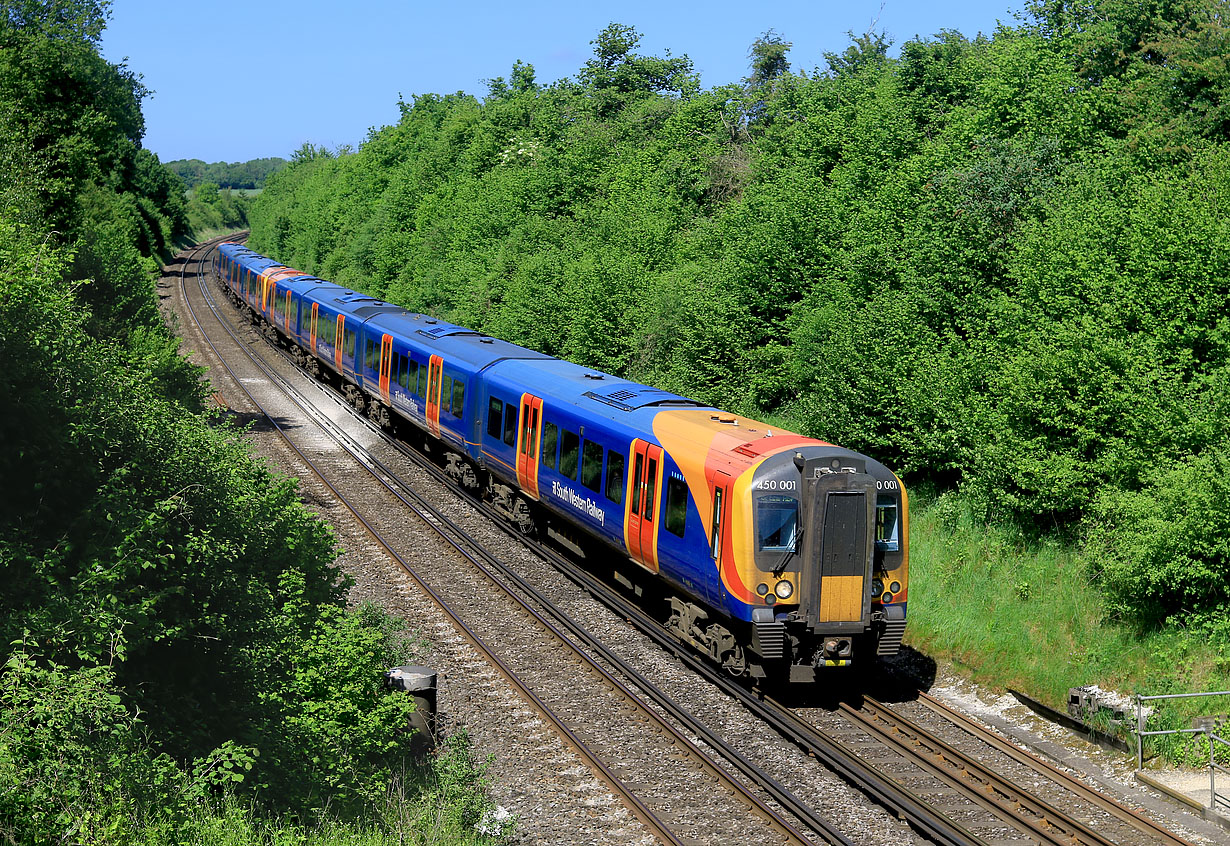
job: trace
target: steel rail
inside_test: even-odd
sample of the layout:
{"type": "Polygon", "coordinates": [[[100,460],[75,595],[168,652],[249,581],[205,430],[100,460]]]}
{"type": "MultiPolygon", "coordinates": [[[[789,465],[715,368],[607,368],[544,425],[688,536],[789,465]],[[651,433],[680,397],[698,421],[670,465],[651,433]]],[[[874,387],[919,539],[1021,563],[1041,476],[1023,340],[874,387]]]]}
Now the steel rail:
{"type": "Polygon", "coordinates": [[[1027,830],[1042,842],[1063,846],[1113,846],[1113,842],[1083,823],[1028,792],[906,718],[892,711],[870,697],[865,697],[860,708],[842,702],[839,709],[852,723],[900,752],[905,758],[953,787],[977,804],[1007,822],[1027,830]]]}
{"type": "MultiPolygon", "coordinates": [[[[714,763],[688,739],[653,710],[645,706],[636,695],[563,634],[552,623],[499,580],[480,558],[504,571],[512,572],[422,497],[394,478],[393,471],[370,456],[349,437],[328,427],[327,432],[378,480],[380,484],[415,512],[461,555],[514,600],[531,618],[566,645],[624,699],[659,726],[677,744],[727,788],[743,797],[745,802],[790,843],[809,844],[810,840],[714,763]],[[473,553],[464,548],[467,543],[474,549],[473,553]]],[[[624,797],[646,824],[668,843],[680,842],[666,826],[544,702],[515,674],[413,569],[295,445],[223,360],[224,367],[304,462],[360,522],[377,543],[391,555],[425,593],[447,614],[477,649],[488,657],[501,673],[512,684],[567,737],[570,744],[596,768],[610,788],[624,797]]],[[[292,387],[250,353],[219,315],[220,322],[260,368],[306,413],[321,420],[321,414],[292,387]]],[[[609,651],[564,614],[560,619],[591,646],[609,655],[609,651]]],[[[663,706],[674,715],[682,710],[663,693],[663,706]]],[[[838,834],[828,842],[844,846],[852,843],[838,834]]],[[[633,677],[638,687],[653,688],[646,678],[633,677]]],[[[547,607],[554,607],[535,590],[535,598],[547,607]]],[[[186,296],[184,300],[197,319],[186,296]]]]}
{"type": "Polygon", "coordinates": [[[1148,817],[1095,790],[1076,777],[1047,761],[1025,751],[1001,736],[994,733],[925,692],[919,691],[919,701],[937,714],[957,725],[976,738],[1021,763],[1050,778],[1088,802],[1155,839],[1156,843],[1172,846],[1194,846],[1190,842],[1160,825],[1148,817]]]}
{"type": "MultiPolygon", "coordinates": [[[[552,724],[571,747],[584,759],[611,790],[622,796],[637,817],[662,840],[675,846],[683,846],[682,841],[625,785],[606,766],[574,733],[465,622],[419,575],[414,569],[359,512],[356,506],[335,487],[318,467],[293,443],[282,426],[249,391],[209,337],[187,296],[184,278],[187,262],[181,271],[181,286],[184,291],[184,302],[207,342],[234,382],[282,437],[284,441],[316,477],[359,522],[376,543],[399,564],[419,589],[423,591],[446,616],[470,644],[492,664],[503,678],[519,691],[532,707],[552,724]]],[[[219,317],[219,321],[241,348],[245,348],[227,324],[219,317]]]]}
{"type": "MultiPolygon", "coordinates": [[[[480,510],[492,517],[502,530],[545,558],[596,599],[632,622],[661,645],[718,685],[783,734],[805,748],[861,790],[905,819],[919,831],[938,843],[981,844],[980,839],[855,755],[847,752],[785,706],[768,697],[758,697],[696,657],[643,611],[612,592],[606,584],[555,551],[527,539],[511,528],[497,512],[482,501],[467,497],[480,510]]],[[[437,480],[455,490],[457,486],[432,463],[396,439],[389,442],[433,475],[437,480]]],[[[495,566],[545,607],[551,604],[514,572],[496,561],[495,566]]],[[[795,815],[819,831],[825,831],[793,802],[775,795],[776,799],[795,815]]],[[[592,647],[624,674],[636,673],[600,644],[592,647]]],[[[710,739],[712,733],[703,726],[690,726],[693,732],[720,751],[720,739],[710,739]]],[[[736,760],[722,753],[744,776],[756,780],[772,795],[774,788],[752,775],[736,760]]],[[[684,720],[676,706],[663,704],[676,719],[684,720]]],[[[1015,825],[1029,827],[1024,818],[1015,815],[1009,820],[1015,825]]],[[[384,438],[389,435],[364,418],[365,424],[384,438]]],[[[566,627],[580,638],[566,617],[562,616],[566,627]]],[[[1174,839],[1172,843],[1190,846],[1185,841],[1174,839]]],[[[1145,818],[1135,815],[1146,824],[1155,825],[1145,818]]],[[[1055,811],[1055,820],[1064,816],[1055,811]]],[[[1079,830],[1081,823],[1072,821],[1079,830]]]]}

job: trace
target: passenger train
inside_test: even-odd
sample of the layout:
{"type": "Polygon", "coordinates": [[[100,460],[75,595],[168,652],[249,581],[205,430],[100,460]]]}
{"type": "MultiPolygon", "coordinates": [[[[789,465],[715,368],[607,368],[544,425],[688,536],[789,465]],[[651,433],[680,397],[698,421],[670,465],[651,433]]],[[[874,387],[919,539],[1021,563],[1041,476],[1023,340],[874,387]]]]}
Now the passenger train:
{"type": "Polygon", "coordinates": [[[213,271],[234,300],[319,376],[334,381],[354,405],[387,428],[405,424],[419,430],[454,480],[489,500],[527,535],[551,529],[582,547],[597,566],[609,566],[618,581],[642,596],[670,631],[737,675],[793,681],[813,680],[818,670],[873,664],[878,657],[897,654],[905,628],[908,578],[908,500],[895,474],[870,457],[535,351],[381,301],[280,264],[239,244],[226,242],[217,250],[213,271]]]}

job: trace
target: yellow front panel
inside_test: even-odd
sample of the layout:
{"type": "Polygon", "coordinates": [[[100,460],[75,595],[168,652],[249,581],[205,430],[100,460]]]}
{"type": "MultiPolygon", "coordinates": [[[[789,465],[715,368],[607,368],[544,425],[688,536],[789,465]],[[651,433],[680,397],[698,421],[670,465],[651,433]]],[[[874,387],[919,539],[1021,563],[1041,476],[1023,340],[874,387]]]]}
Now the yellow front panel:
{"type": "Polygon", "coordinates": [[[862,576],[827,576],[822,579],[819,622],[851,622],[861,620],[863,604],[863,588],[864,580],[862,576]]]}

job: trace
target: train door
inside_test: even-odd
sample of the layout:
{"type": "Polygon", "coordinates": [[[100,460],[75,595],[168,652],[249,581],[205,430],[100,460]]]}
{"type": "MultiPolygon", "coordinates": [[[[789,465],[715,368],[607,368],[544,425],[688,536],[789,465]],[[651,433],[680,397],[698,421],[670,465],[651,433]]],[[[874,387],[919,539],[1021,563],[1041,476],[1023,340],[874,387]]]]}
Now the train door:
{"type": "Polygon", "coordinates": [[[442,374],[442,358],[438,355],[431,355],[429,361],[426,403],[426,420],[429,430],[438,438],[440,434],[440,398],[442,374]]]}
{"type": "Polygon", "coordinates": [[[344,326],[345,318],[345,314],[339,314],[336,321],[334,354],[336,368],[339,373],[343,373],[344,326]]]}
{"type": "Polygon", "coordinates": [[[291,332],[292,298],[292,291],[287,289],[285,299],[285,321],[284,325],[286,333],[290,336],[291,332]]]}
{"type": "Polygon", "coordinates": [[[635,438],[631,447],[632,471],[629,475],[627,495],[625,499],[625,541],[631,557],[651,572],[657,573],[659,569],[657,553],[657,508],[663,473],[662,448],[635,438]]]}
{"type": "Polygon", "coordinates": [[[520,424],[517,441],[517,471],[519,486],[532,498],[538,500],[538,474],[541,431],[542,399],[527,393],[522,395],[520,409],[520,424]]]}
{"type": "Polygon", "coordinates": [[[390,402],[390,380],[392,357],[392,336],[388,334],[382,335],[379,371],[379,392],[386,402],[390,402]]]}

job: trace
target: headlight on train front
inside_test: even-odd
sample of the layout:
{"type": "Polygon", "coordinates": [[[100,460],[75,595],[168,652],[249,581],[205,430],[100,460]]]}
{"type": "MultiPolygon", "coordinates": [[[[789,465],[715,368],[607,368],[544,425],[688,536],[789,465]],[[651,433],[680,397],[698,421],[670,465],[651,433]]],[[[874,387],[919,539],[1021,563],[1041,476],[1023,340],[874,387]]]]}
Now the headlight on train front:
{"type": "Polygon", "coordinates": [[[889,589],[893,594],[898,594],[901,590],[901,585],[899,581],[895,581],[890,584],[889,589]]]}
{"type": "Polygon", "coordinates": [[[775,593],[779,598],[784,600],[789,598],[793,593],[793,585],[788,580],[780,580],[775,586],[775,593]]]}
{"type": "Polygon", "coordinates": [[[878,596],[884,592],[884,586],[882,580],[877,578],[873,580],[872,587],[872,593],[874,596],[878,596]]]}

